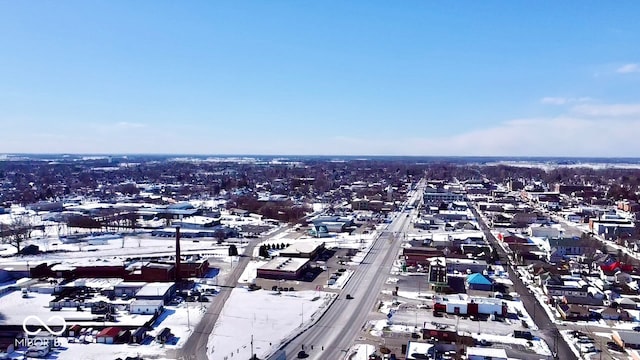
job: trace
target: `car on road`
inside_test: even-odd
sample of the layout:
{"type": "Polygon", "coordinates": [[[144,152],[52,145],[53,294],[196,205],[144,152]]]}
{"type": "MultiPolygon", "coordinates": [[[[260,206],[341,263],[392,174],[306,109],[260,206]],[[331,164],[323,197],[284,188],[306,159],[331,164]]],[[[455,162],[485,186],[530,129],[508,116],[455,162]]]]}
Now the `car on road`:
{"type": "Polygon", "coordinates": [[[346,297],[346,299],[351,300],[349,299],[353,299],[353,296],[351,294],[347,294],[346,297]]]}
{"type": "Polygon", "coordinates": [[[485,339],[481,339],[481,340],[476,341],[476,345],[485,347],[489,347],[493,345],[493,343],[485,339]]]}
{"type": "Polygon", "coordinates": [[[301,351],[299,351],[297,355],[297,358],[301,359],[309,357],[309,355],[303,350],[301,351]]]}
{"type": "Polygon", "coordinates": [[[640,331],[640,326],[637,326],[633,327],[633,330],[636,331],[640,331]]]}

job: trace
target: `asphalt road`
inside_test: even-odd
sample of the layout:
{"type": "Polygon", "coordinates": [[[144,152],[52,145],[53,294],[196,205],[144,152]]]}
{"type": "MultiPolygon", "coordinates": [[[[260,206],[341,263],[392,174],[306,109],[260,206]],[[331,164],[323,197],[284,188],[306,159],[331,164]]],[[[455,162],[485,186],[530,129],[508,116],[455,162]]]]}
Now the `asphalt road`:
{"type": "MultiPolygon", "coordinates": [[[[577,358],[563,338],[560,334],[556,325],[549,319],[541,305],[537,301],[534,296],[517,275],[511,266],[506,266],[510,279],[514,285],[514,291],[519,294],[525,308],[539,329],[540,337],[546,341],[552,351],[557,351],[557,358],[565,360],[573,360],[577,358]]],[[[493,235],[488,227],[472,203],[468,203],[478,223],[492,247],[497,251],[503,264],[508,264],[507,255],[503,248],[499,245],[498,241],[493,235]]]]}
{"type": "MultiPolygon", "coordinates": [[[[303,348],[309,355],[308,360],[321,359],[339,359],[343,358],[366,322],[368,315],[373,311],[382,287],[388,277],[394,260],[397,256],[401,243],[401,233],[407,229],[411,216],[404,212],[399,212],[396,217],[374,242],[369,252],[354,273],[339,295],[337,300],[333,303],[316,323],[293,339],[281,348],[286,354],[286,359],[294,359],[303,348]],[[354,299],[346,299],[347,294],[351,295],[354,299]]],[[[411,201],[420,197],[423,191],[416,191],[412,197],[411,201]]],[[[277,355],[272,355],[269,359],[273,360],[278,359],[277,355]]]]}

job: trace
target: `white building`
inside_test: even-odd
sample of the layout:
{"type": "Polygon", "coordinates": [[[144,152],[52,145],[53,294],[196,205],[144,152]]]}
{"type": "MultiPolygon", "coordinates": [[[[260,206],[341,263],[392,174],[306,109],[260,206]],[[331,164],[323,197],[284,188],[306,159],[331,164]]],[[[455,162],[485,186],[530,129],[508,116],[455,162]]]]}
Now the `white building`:
{"type": "Polygon", "coordinates": [[[134,300],[129,306],[129,313],[134,314],[151,315],[162,311],[164,303],[163,300],[134,300]]]}
{"type": "Polygon", "coordinates": [[[468,347],[466,351],[467,351],[467,358],[470,360],[507,360],[507,355],[505,349],[498,348],[480,347],[468,347]]]}

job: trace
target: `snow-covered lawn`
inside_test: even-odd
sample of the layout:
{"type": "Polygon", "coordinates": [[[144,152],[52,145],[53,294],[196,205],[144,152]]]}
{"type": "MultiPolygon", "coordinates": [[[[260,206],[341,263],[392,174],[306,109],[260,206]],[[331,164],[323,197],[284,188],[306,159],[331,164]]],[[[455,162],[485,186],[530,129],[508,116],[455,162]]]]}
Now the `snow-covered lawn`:
{"type": "Polygon", "coordinates": [[[251,260],[247,265],[244,271],[240,277],[238,282],[245,283],[253,283],[257,276],[257,269],[267,263],[269,261],[263,260],[251,260]]]}
{"type": "Polygon", "coordinates": [[[263,290],[253,291],[237,288],[232,291],[209,339],[208,348],[208,355],[210,359],[221,359],[233,353],[233,358],[249,358],[252,338],[255,353],[258,357],[262,358],[278,348],[281,342],[300,331],[320,317],[336,294],[312,291],[300,291],[278,294],[274,292],[263,290]]]}

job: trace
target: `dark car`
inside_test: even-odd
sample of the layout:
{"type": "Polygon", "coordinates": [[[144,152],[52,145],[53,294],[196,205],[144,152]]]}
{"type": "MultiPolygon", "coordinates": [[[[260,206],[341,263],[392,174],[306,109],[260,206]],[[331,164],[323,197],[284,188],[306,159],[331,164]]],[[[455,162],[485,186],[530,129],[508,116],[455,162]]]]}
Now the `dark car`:
{"type": "Polygon", "coordinates": [[[297,355],[297,358],[301,358],[300,359],[309,357],[309,355],[303,350],[301,351],[299,351],[297,355]]]}
{"type": "Polygon", "coordinates": [[[640,331],[640,326],[637,326],[633,327],[633,330],[636,331],[640,331]]]}
{"type": "Polygon", "coordinates": [[[346,297],[346,299],[350,299],[349,300],[354,298],[349,294],[347,294],[346,297]]]}
{"type": "Polygon", "coordinates": [[[609,342],[607,342],[607,347],[611,350],[613,350],[619,352],[624,352],[624,348],[616,343],[611,341],[609,342]]]}

